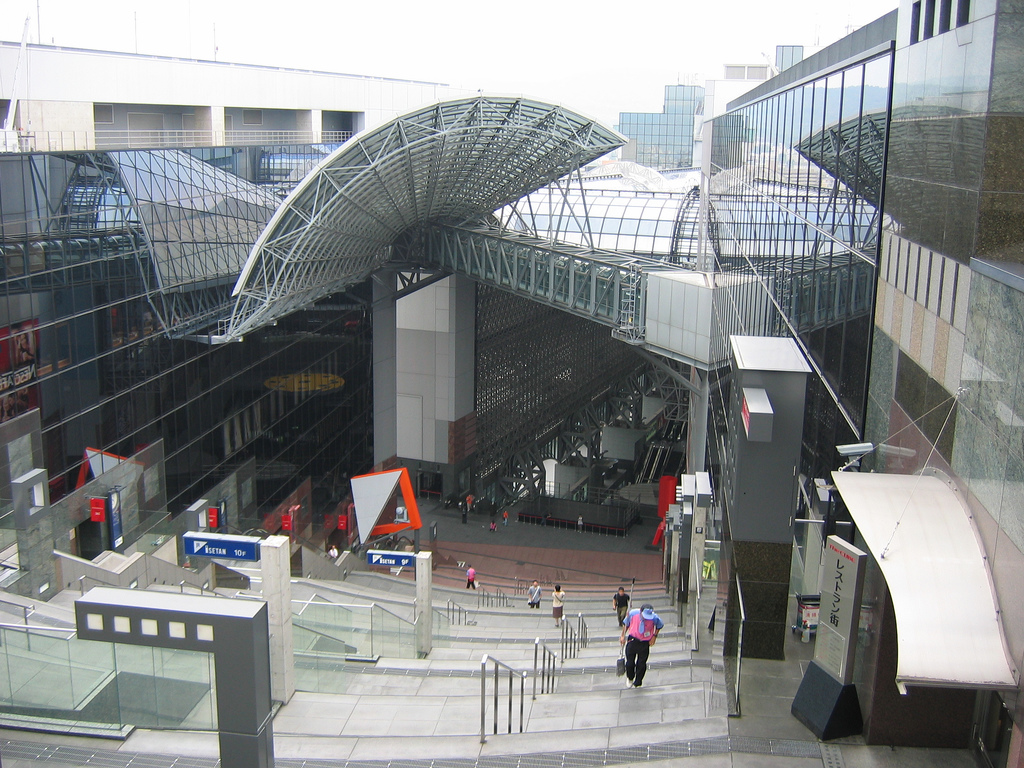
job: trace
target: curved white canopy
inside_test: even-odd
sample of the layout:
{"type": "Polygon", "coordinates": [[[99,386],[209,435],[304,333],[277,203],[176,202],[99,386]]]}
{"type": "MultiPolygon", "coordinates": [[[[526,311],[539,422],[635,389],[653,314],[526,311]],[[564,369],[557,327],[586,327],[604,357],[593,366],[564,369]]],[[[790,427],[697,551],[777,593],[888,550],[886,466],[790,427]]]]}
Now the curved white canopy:
{"type": "Polygon", "coordinates": [[[897,627],[898,659],[896,685],[929,685],[983,688],[1016,688],[1015,672],[1008,660],[994,591],[990,580],[985,555],[966,507],[955,490],[936,476],[832,472],[833,481],[884,576],[892,598],[897,627]]]}
{"type": "Polygon", "coordinates": [[[393,243],[426,222],[459,222],[482,217],[626,143],[621,135],[583,116],[554,105],[518,98],[479,97],[442,103],[408,114],[350,140],[315,168],[284,201],[254,245],[232,293],[237,299],[224,339],[235,339],[318,299],[359,282],[390,259],[393,243]]]}

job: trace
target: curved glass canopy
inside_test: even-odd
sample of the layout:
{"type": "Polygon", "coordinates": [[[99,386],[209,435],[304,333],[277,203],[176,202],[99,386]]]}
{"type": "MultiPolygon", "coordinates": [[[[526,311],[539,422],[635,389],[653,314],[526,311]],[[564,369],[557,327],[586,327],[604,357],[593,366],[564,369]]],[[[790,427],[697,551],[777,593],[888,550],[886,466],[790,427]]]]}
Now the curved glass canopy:
{"type": "Polygon", "coordinates": [[[286,198],[256,242],[234,288],[235,305],[223,340],[236,339],[317,300],[361,281],[389,260],[393,243],[410,230],[426,222],[462,222],[484,216],[619,147],[626,141],[620,134],[578,114],[550,104],[518,98],[478,97],[441,103],[411,113],[355,137],[330,155],[286,198]]]}

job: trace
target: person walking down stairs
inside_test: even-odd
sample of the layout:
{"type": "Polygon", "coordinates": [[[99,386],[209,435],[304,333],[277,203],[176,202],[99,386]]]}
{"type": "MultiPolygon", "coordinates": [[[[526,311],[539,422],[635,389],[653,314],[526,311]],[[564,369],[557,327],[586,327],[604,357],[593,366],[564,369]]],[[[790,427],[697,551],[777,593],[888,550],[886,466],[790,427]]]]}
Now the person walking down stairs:
{"type": "Polygon", "coordinates": [[[476,588],[476,573],[475,569],[470,565],[467,569],[466,574],[467,582],[466,587],[467,589],[471,588],[475,590],[476,588]]]}

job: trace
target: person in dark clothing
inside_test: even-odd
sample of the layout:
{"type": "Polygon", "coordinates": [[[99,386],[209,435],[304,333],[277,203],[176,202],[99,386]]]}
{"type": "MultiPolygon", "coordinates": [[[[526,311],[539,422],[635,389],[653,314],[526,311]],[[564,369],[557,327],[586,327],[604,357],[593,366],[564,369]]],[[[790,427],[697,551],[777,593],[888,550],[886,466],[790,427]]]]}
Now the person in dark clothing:
{"type": "Polygon", "coordinates": [[[619,587],[617,592],[613,596],[613,607],[617,613],[617,626],[621,627],[628,612],[630,597],[625,592],[624,587],[619,587]]]}

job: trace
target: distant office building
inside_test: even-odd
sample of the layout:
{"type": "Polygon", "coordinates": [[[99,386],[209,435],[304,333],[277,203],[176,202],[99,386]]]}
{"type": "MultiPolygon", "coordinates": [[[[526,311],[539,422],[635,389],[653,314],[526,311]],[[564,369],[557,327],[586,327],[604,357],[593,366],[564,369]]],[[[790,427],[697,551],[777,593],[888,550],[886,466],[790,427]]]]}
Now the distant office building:
{"type": "Polygon", "coordinates": [[[779,73],[802,61],[804,57],[804,46],[794,45],[781,45],[776,47],[776,51],[775,68],[779,73]]]}
{"type": "Polygon", "coordinates": [[[722,78],[706,80],[704,87],[704,100],[703,109],[695,116],[694,133],[693,165],[701,166],[703,157],[704,123],[723,114],[728,103],[765,81],[769,77],[778,73],[765,64],[751,65],[736,65],[725,65],[722,78]]]}
{"type": "Polygon", "coordinates": [[[618,129],[631,140],[621,151],[621,159],[657,169],[685,168],[693,166],[694,117],[703,112],[704,88],[692,85],[666,85],[663,113],[620,113],[618,129]]]}

